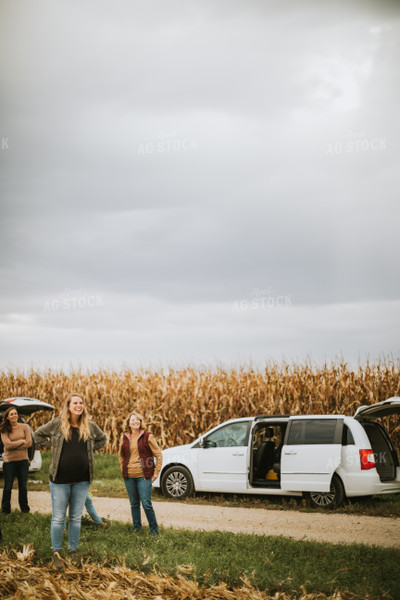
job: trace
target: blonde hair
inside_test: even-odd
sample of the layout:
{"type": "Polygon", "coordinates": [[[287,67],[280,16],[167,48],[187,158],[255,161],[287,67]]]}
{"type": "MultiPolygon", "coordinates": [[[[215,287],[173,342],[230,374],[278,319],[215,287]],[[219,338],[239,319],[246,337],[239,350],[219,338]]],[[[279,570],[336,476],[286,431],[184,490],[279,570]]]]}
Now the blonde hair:
{"type": "MultiPolygon", "coordinates": [[[[71,393],[68,397],[64,402],[62,406],[60,415],[61,425],[61,431],[65,439],[66,440],[70,440],[72,435],[71,414],[69,408],[72,398],[79,397],[84,402],[82,395],[78,393],[71,393]]],[[[89,422],[89,418],[85,406],[83,406],[83,410],[81,414],[78,419],[79,439],[83,439],[86,442],[90,435],[89,422]]]]}
{"type": "Polygon", "coordinates": [[[132,411],[126,418],[123,423],[123,432],[130,431],[130,427],[129,422],[132,416],[136,416],[140,421],[140,425],[141,429],[145,430],[147,429],[143,416],[135,411],[132,411]]]}

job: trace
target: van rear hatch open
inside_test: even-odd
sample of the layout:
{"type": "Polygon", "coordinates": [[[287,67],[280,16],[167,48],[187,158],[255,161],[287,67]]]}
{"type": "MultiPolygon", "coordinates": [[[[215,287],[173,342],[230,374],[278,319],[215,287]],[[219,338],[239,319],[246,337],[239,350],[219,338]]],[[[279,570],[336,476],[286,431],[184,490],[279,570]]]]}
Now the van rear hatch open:
{"type": "Polygon", "coordinates": [[[354,418],[360,421],[366,418],[369,420],[389,415],[396,414],[400,414],[400,397],[392,397],[388,399],[371,405],[363,406],[359,407],[355,413],[354,418]]]}
{"type": "Polygon", "coordinates": [[[32,398],[24,397],[12,397],[0,401],[0,413],[2,413],[10,407],[15,407],[20,415],[28,416],[36,412],[41,411],[54,411],[54,406],[41,400],[32,398]]]}
{"type": "Polygon", "coordinates": [[[362,425],[368,436],[374,455],[376,468],[382,482],[396,480],[396,472],[399,462],[396,450],[385,428],[379,423],[374,421],[378,418],[396,414],[400,414],[400,397],[393,397],[383,401],[367,406],[359,407],[354,416],[362,425]]]}

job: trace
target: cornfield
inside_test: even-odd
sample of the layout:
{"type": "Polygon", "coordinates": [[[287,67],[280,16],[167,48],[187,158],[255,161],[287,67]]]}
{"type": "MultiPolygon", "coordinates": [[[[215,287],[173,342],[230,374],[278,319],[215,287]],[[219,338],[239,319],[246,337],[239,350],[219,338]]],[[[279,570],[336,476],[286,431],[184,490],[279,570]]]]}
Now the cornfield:
{"type": "MultiPolygon", "coordinates": [[[[337,361],[318,367],[309,362],[302,364],[268,364],[263,371],[250,368],[235,369],[190,367],[179,369],[155,370],[149,369],[112,371],[100,369],[96,372],[86,372],[80,369],[66,373],[61,370],[0,372],[0,398],[19,396],[38,398],[52,404],[58,409],[64,398],[71,392],[82,393],[92,419],[109,435],[105,452],[113,453],[117,451],[122,422],[131,410],[135,410],[142,414],[149,428],[158,440],[162,448],[191,442],[204,432],[227,419],[260,414],[354,414],[357,407],[400,395],[400,360],[384,358],[352,369],[344,362],[337,361]]],[[[40,412],[31,421],[33,429],[49,420],[48,413],[40,412]]],[[[400,432],[393,417],[390,422],[390,428],[397,438],[400,432]]]]}

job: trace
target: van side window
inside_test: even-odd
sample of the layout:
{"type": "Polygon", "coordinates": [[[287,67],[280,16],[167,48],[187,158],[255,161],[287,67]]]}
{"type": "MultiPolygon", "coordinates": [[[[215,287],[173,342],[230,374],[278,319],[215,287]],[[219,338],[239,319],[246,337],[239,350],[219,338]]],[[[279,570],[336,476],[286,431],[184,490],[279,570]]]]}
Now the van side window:
{"type": "Polygon", "coordinates": [[[231,423],[221,427],[209,435],[205,439],[205,447],[214,447],[243,446],[247,445],[249,425],[248,421],[231,423]]]}
{"type": "Polygon", "coordinates": [[[350,429],[347,425],[343,425],[343,430],[342,445],[354,445],[355,443],[353,435],[350,429]]]}
{"type": "Polygon", "coordinates": [[[287,445],[316,444],[332,444],[334,443],[337,420],[335,419],[298,419],[291,422],[287,441],[287,445]]]}

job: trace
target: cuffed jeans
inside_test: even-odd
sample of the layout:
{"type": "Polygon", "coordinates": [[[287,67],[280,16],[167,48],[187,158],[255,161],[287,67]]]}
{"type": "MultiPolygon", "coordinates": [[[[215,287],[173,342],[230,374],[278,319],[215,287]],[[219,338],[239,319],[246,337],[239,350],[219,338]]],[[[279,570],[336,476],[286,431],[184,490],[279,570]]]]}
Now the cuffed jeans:
{"type": "Polygon", "coordinates": [[[96,524],[100,524],[102,521],[97,512],[95,508],[91,497],[90,494],[88,494],[85,501],[85,506],[86,510],[91,518],[96,524]]]}
{"type": "Polygon", "coordinates": [[[82,514],[90,486],[89,480],[71,484],[56,484],[50,481],[50,487],[52,506],[51,537],[53,552],[60,552],[62,547],[62,538],[65,522],[67,509],[69,506],[68,541],[68,546],[69,550],[76,550],[78,545],[80,535],[82,514]]]}
{"type": "Polygon", "coordinates": [[[18,485],[18,499],[21,512],[26,513],[30,511],[27,495],[27,483],[29,467],[29,464],[28,460],[21,460],[19,461],[3,462],[4,486],[2,500],[2,512],[8,515],[11,511],[11,494],[15,477],[17,477],[18,485]]]}
{"type": "Polygon", "coordinates": [[[151,479],[145,479],[144,477],[137,478],[128,478],[124,480],[130,503],[134,531],[140,531],[142,527],[140,506],[140,502],[142,503],[144,511],[146,515],[150,530],[153,533],[158,533],[158,526],[154,509],[153,508],[151,499],[152,485],[151,479]]]}

